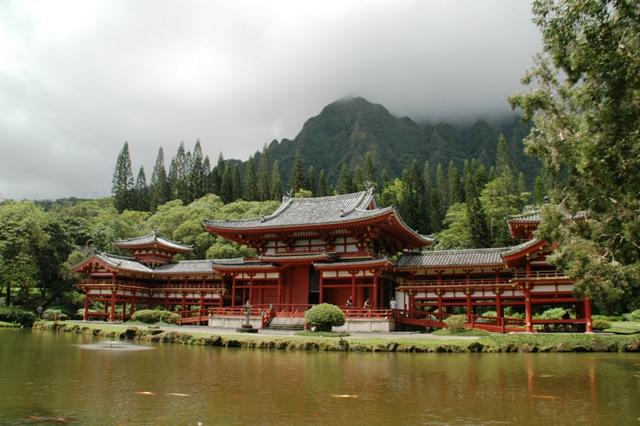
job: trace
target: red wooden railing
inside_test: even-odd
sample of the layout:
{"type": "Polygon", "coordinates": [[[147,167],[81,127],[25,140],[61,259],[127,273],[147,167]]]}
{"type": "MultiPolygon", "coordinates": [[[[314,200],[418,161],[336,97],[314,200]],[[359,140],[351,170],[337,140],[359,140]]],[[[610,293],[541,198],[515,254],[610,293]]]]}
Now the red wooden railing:
{"type": "Polygon", "coordinates": [[[179,323],[180,325],[187,324],[194,324],[194,323],[199,325],[204,323],[208,323],[209,313],[208,309],[203,308],[203,309],[188,310],[178,311],[180,318],[179,323]]]}
{"type": "Polygon", "coordinates": [[[379,319],[393,319],[393,314],[392,310],[388,309],[359,308],[342,308],[346,318],[349,319],[356,319],[360,318],[364,319],[368,318],[379,319]]]}

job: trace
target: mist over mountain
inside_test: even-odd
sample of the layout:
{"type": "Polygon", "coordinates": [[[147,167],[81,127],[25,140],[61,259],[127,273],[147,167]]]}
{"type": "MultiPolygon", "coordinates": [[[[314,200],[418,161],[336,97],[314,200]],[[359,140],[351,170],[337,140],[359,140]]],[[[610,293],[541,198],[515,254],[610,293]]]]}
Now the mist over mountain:
{"type": "MultiPolygon", "coordinates": [[[[465,159],[475,158],[489,167],[494,163],[497,143],[500,134],[504,134],[508,142],[514,167],[524,173],[529,187],[540,170],[539,162],[534,158],[525,154],[522,141],[530,127],[515,115],[489,121],[480,119],[472,123],[423,122],[419,124],[408,117],[396,117],[382,105],[370,102],[362,97],[355,97],[336,101],[324,107],[318,115],[308,119],[297,136],[292,140],[273,141],[265,148],[270,162],[279,160],[284,182],[288,183],[295,156],[299,154],[304,167],[314,166],[316,171],[325,170],[329,183],[336,184],[343,163],[351,167],[362,166],[367,152],[372,152],[374,165],[378,175],[385,169],[390,177],[398,176],[416,159],[420,164],[430,160],[433,171],[439,162],[446,166],[452,159],[460,169],[465,159]]],[[[256,152],[254,159],[259,159],[261,152],[256,152]]]]}

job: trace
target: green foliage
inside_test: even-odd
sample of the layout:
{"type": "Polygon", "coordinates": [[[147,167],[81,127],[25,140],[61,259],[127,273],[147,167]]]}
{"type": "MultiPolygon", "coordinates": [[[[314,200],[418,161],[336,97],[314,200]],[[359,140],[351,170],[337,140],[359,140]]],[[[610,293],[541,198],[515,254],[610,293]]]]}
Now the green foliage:
{"type": "Polygon", "coordinates": [[[625,315],[625,319],[628,321],[640,322],[640,309],[637,309],[625,315]]]}
{"type": "Polygon", "coordinates": [[[535,67],[524,76],[523,83],[531,87],[529,91],[509,98],[512,105],[522,108],[526,119],[533,121],[534,126],[526,139],[527,150],[543,160],[549,189],[550,205],[543,213],[544,228],[538,233],[541,238],[556,236],[560,248],[550,260],[575,281],[577,290],[593,299],[598,309],[611,313],[619,313],[640,307],[640,253],[638,242],[640,231],[640,200],[638,193],[640,182],[640,145],[637,138],[640,133],[640,37],[640,24],[637,2],[566,0],[562,1],[538,0],[533,5],[534,20],[542,32],[544,51],[537,57],[535,67]],[[588,218],[575,218],[578,211],[588,211],[588,218]]]}
{"type": "Polygon", "coordinates": [[[12,323],[19,324],[24,327],[31,327],[36,319],[36,315],[32,312],[17,307],[11,306],[0,306],[0,321],[12,323]]]}
{"type": "Polygon", "coordinates": [[[114,207],[120,212],[133,207],[134,195],[134,181],[128,144],[126,141],[122,150],[118,156],[112,180],[112,193],[114,197],[114,207]]]}
{"type": "Polygon", "coordinates": [[[58,309],[50,308],[45,310],[42,314],[42,319],[49,321],[57,320],[62,321],[66,320],[70,317],[65,313],[60,309],[58,309]]]}
{"type": "Polygon", "coordinates": [[[468,212],[466,204],[460,203],[451,205],[443,221],[445,229],[438,234],[435,247],[438,250],[466,248],[473,248],[474,244],[471,226],[470,227],[468,212]]]}
{"type": "Polygon", "coordinates": [[[137,321],[142,322],[148,324],[153,324],[161,322],[171,324],[177,324],[180,319],[180,315],[174,312],[167,311],[163,310],[157,310],[145,309],[136,311],[132,316],[131,321],[137,321]]]}
{"type": "Polygon", "coordinates": [[[568,313],[566,309],[559,307],[555,307],[557,308],[552,308],[546,310],[540,314],[535,316],[535,318],[545,320],[559,319],[563,319],[567,313],[568,313]]]}
{"type": "Polygon", "coordinates": [[[300,331],[295,333],[296,336],[315,337],[346,337],[350,335],[350,334],[346,332],[324,331],[317,331],[306,330],[300,331]]]}
{"type": "Polygon", "coordinates": [[[592,328],[595,330],[603,330],[608,329],[611,327],[611,323],[607,320],[603,319],[593,319],[592,322],[592,328]]]}
{"type": "Polygon", "coordinates": [[[315,331],[330,332],[333,326],[342,326],[345,322],[345,318],[344,314],[340,308],[331,304],[324,303],[312,307],[312,308],[305,312],[305,321],[315,327],[315,331]]]}
{"type": "Polygon", "coordinates": [[[462,314],[457,315],[452,315],[446,318],[444,321],[451,334],[452,333],[460,333],[465,329],[464,325],[466,324],[467,320],[467,316],[462,314]]]}

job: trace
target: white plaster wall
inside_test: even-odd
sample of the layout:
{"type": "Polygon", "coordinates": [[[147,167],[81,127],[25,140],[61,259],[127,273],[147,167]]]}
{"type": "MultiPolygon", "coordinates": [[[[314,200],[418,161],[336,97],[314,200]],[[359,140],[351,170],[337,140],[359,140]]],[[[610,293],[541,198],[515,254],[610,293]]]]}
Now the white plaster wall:
{"type": "Polygon", "coordinates": [[[333,331],[354,333],[363,332],[388,332],[395,331],[395,320],[377,319],[349,319],[343,326],[337,327],[333,327],[333,331]]]}
{"type": "MultiPolygon", "coordinates": [[[[223,328],[228,328],[232,329],[239,328],[245,323],[245,317],[236,317],[216,316],[214,317],[210,317],[208,323],[208,327],[223,328]]],[[[261,318],[257,317],[250,317],[249,323],[255,328],[261,328],[261,318]]]]}

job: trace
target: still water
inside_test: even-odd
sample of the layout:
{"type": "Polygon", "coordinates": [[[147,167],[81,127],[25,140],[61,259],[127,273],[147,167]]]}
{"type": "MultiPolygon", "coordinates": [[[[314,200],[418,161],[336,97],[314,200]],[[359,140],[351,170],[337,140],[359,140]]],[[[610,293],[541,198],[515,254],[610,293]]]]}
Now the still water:
{"type": "Polygon", "coordinates": [[[87,336],[57,335],[49,332],[0,330],[0,424],[90,424],[103,425],[322,424],[594,424],[610,425],[640,424],[640,355],[634,354],[386,354],[284,352],[171,345],[156,345],[147,350],[83,348],[82,344],[111,345],[87,336]]]}

